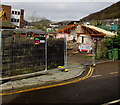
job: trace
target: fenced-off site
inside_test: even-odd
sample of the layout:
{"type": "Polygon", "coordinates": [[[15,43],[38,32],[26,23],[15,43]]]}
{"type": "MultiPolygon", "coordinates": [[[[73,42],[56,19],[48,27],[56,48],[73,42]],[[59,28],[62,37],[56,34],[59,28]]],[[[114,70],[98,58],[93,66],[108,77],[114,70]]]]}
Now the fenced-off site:
{"type": "Polygon", "coordinates": [[[30,31],[32,32],[30,35],[30,32],[20,33],[16,32],[16,30],[2,30],[2,32],[0,38],[1,47],[0,45],[1,62],[2,60],[0,67],[1,65],[1,73],[3,78],[6,77],[14,76],[24,74],[31,73],[39,71],[43,71],[49,69],[55,68],[60,65],[63,66],[65,61],[65,42],[64,38],[57,39],[53,38],[46,38],[46,33],[41,31],[41,32],[34,33],[34,31],[30,31]]]}
{"type": "MultiPolygon", "coordinates": [[[[0,59],[1,63],[0,64],[1,74],[3,78],[6,77],[14,76],[24,74],[33,73],[39,71],[45,71],[48,69],[52,69],[57,67],[60,66],[66,65],[67,61],[67,55],[67,50],[69,46],[69,43],[67,42],[68,45],[66,47],[66,40],[65,36],[62,38],[56,39],[58,38],[47,38],[45,32],[36,30],[25,30],[17,29],[11,30],[13,29],[9,29],[7,30],[3,30],[1,31],[0,42],[0,59]]],[[[100,39],[101,38],[96,38],[95,41],[93,39],[94,45],[94,46],[92,49],[92,55],[86,53],[85,56],[85,60],[87,55],[89,57],[88,60],[92,57],[92,62],[95,62],[95,60],[107,60],[105,59],[112,60],[119,60],[120,58],[119,36],[115,36],[113,37],[107,38],[107,37],[100,39]]],[[[70,44],[73,46],[73,51],[75,51],[78,49],[78,45],[81,43],[74,42],[70,44]]],[[[83,60],[79,60],[79,63],[83,62],[81,61],[83,60]]],[[[77,52],[80,54],[78,55],[82,55],[82,53],[77,52]]],[[[81,56],[80,56],[81,58],[83,57],[81,56]]],[[[86,64],[88,62],[87,60],[86,64]]]]}

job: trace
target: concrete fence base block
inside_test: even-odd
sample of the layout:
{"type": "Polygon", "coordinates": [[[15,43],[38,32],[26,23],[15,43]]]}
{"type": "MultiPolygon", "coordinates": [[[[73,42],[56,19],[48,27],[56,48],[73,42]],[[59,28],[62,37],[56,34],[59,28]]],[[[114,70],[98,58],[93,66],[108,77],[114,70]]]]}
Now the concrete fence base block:
{"type": "Polygon", "coordinates": [[[28,78],[36,76],[45,75],[52,75],[48,73],[50,72],[46,71],[38,71],[40,72],[31,73],[22,75],[12,76],[13,77],[0,78],[0,81],[4,82],[7,81],[17,80],[21,79],[28,78]]]}

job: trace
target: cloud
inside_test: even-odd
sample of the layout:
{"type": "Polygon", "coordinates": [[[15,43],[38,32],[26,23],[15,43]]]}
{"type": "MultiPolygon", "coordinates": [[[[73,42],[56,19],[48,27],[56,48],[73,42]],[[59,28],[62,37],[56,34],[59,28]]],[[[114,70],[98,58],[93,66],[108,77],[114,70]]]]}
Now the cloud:
{"type": "Polygon", "coordinates": [[[14,8],[18,8],[21,9],[21,8],[25,10],[25,18],[27,21],[30,15],[35,15],[41,17],[45,17],[51,20],[57,21],[66,20],[78,20],[83,17],[95,12],[99,11],[113,4],[113,2],[7,2],[4,4],[10,5],[14,8]]]}
{"type": "Polygon", "coordinates": [[[120,0],[113,0],[115,1],[111,0],[43,0],[45,1],[41,0],[33,0],[35,1],[31,0],[0,0],[3,2],[118,2],[120,0]]]}

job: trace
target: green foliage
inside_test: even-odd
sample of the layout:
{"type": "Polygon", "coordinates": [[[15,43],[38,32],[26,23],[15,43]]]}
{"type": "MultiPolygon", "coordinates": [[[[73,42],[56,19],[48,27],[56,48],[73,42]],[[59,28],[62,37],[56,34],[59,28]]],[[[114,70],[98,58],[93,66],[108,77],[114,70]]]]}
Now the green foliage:
{"type": "Polygon", "coordinates": [[[118,28],[117,32],[118,30],[117,35],[119,35],[120,37],[120,23],[118,23],[118,28]]]}
{"type": "Polygon", "coordinates": [[[38,25],[34,26],[36,28],[34,29],[39,29],[43,31],[47,30],[44,28],[44,25],[38,25]]]}
{"type": "Polygon", "coordinates": [[[117,33],[117,35],[119,35],[120,37],[120,29],[117,33]]]}
{"type": "Polygon", "coordinates": [[[106,39],[105,44],[108,49],[116,48],[120,48],[120,35],[119,35],[109,38],[106,39]]]}
{"type": "MultiPolygon", "coordinates": [[[[31,22],[30,21],[30,26],[32,26],[32,29],[39,29],[43,31],[46,31],[46,26],[48,26],[51,22],[51,21],[45,18],[44,18],[39,21],[35,19],[37,21],[31,22]]],[[[35,18],[34,16],[33,18],[35,18]]]]}
{"type": "Polygon", "coordinates": [[[1,21],[0,22],[0,28],[5,29],[15,29],[17,27],[15,25],[11,23],[7,20],[3,20],[1,21]]]}
{"type": "Polygon", "coordinates": [[[106,57],[107,48],[105,47],[105,43],[103,39],[102,41],[98,41],[97,45],[96,54],[96,59],[105,59],[106,57]]]}

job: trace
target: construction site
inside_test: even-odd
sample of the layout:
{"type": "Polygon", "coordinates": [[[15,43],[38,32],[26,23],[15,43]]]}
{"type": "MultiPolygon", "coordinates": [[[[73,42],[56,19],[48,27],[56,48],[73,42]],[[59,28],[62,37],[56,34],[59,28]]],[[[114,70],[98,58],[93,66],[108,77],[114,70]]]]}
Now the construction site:
{"type": "Polygon", "coordinates": [[[56,28],[56,27],[60,26],[54,23],[49,25],[49,30],[46,27],[46,31],[35,29],[31,29],[24,27],[24,10],[22,9],[14,9],[10,6],[4,5],[1,6],[0,18],[2,23],[1,28],[1,34],[0,38],[1,40],[0,42],[2,46],[1,49],[0,47],[3,61],[2,63],[4,66],[3,68],[5,72],[2,72],[5,74],[4,77],[14,75],[12,74],[17,75],[20,73],[27,73],[50,69],[55,68],[60,65],[62,66],[66,65],[69,60],[69,59],[74,56],[71,56],[77,54],[76,58],[84,57],[84,59],[99,60],[105,60],[107,59],[112,60],[116,60],[120,59],[119,52],[120,54],[119,44],[115,44],[119,42],[120,41],[114,41],[113,39],[117,37],[117,32],[118,28],[117,26],[116,28],[114,24],[110,25],[115,27],[110,30],[108,30],[97,25],[94,25],[88,22],[84,22],[82,23],[78,21],[74,21],[67,23],[69,24],[64,25],[63,24],[61,28],[56,28]],[[109,47],[109,44],[111,44],[111,47],[109,47]],[[29,58],[26,56],[30,56],[29,58]],[[32,71],[30,70],[28,69],[32,69],[32,71]],[[29,60],[32,59],[33,61],[29,60]],[[10,69],[11,71],[8,70],[10,69]],[[27,69],[28,71],[25,70],[27,69]]]}

